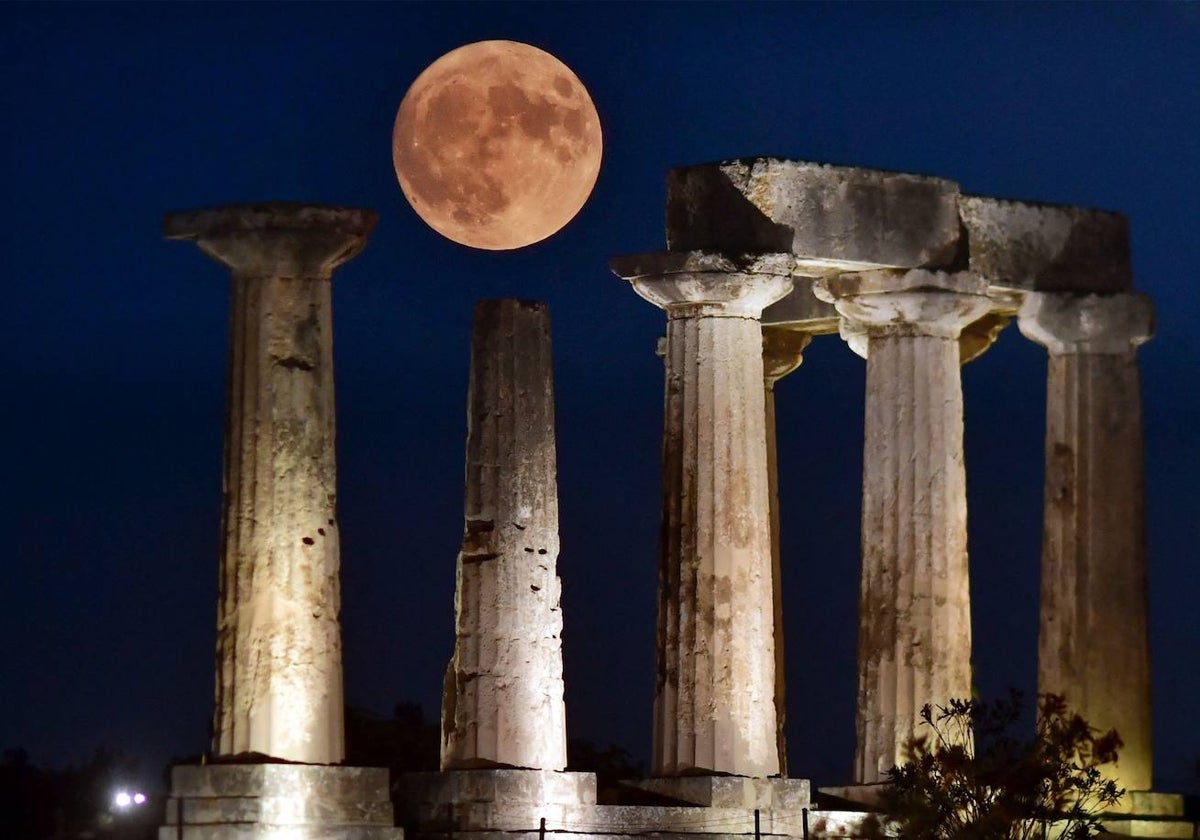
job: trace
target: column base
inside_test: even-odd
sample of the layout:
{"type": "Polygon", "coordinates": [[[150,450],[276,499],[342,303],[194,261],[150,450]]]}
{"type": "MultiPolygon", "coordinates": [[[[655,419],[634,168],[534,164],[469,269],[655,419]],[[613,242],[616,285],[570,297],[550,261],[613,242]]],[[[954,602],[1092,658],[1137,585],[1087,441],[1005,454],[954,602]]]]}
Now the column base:
{"type": "Polygon", "coordinates": [[[403,831],[394,825],[387,769],[320,765],[272,764],[228,764],[182,765],[172,768],[172,784],[166,810],[166,824],[159,829],[159,840],[379,840],[403,840],[403,831]]]}

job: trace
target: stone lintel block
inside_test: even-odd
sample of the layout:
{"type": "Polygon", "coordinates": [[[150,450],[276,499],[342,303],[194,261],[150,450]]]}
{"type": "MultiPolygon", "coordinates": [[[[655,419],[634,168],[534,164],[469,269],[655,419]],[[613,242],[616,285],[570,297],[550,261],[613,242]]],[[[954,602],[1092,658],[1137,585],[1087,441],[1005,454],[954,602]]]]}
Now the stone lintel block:
{"type": "Polygon", "coordinates": [[[809,277],[793,276],[793,290],[778,301],[765,309],[761,319],[764,326],[775,326],[788,328],[814,335],[836,333],[838,329],[838,315],[833,304],[817,297],[814,291],[814,279],[809,277]]]}
{"type": "Polygon", "coordinates": [[[293,764],[281,763],[231,764],[179,765],[172,768],[172,796],[176,798],[257,797],[296,797],[311,796],[338,802],[366,802],[389,801],[388,772],[386,768],[293,764]]]}
{"type": "Polygon", "coordinates": [[[818,275],[878,267],[943,267],[951,265],[959,251],[958,184],[936,177],[774,158],[745,158],[672,169],[667,175],[667,246],[670,251],[701,250],[734,253],[784,252],[793,254],[804,271],[818,275]]]}
{"type": "Polygon", "coordinates": [[[1128,292],[1132,287],[1129,226],[1125,217],[1119,214],[1075,206],[1034,203],[966,195],[959,197],[959,209],[967,241],[969,268],[995,285],[1024,290],[1109,293],[1128,292]]]}
{"type": "Polygon", "coordinates": [[[1145,294],[1081,295],[1054,293],[1031,293],[1026,295],[1019,313],[1018,326],[1026,337],[1046,347],[1051,354],[1084,353],[1124,353],[1150,339],[1154,333],[1155,312],[1151,298],[1145,294]]]}
{"type": "Polygon", "coordinates": [[[596,776],[592,773],[523,769],[479,769],[402,774],[396,781],[396,789],[400,798],[407,803],[442,805],[453,803],[481,803],[502,802],[536,804],[550,803],[567,805],[594,804],[597,798],[596,776]]]}
{"type": "Polygon", "coordinates": [[[236,273],[249,276],[329,278],[335,268],[360,253],[377,222],[377,213],[363,209],[290,202],[230,204],[213,208],[168,213],[164,219],[163,234],[165,239],[194,241],[203,251],[236,273]]]}
{"type": "Polygon", "coordinates": [[[811,806],[811,783],[805,779],[762,778],[729,776],[678,776],[626,781],[624,785],[699,806],[718,808],[732,808],[800,810],[811,806]]]}

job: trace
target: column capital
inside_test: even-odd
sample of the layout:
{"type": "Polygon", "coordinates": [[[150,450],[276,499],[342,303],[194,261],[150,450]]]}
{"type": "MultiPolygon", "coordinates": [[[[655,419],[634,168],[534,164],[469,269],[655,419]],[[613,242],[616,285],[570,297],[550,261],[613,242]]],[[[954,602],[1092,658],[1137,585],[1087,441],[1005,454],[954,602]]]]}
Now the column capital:
{"type": "Polygon", "coordinates": [[[794,371],[803,363],[803,352],[812,340],[812,334],[784,328],[763,329],[763,352],[764,380],[766,388],[772,389],[776,382],[794,371]]]}
{"type": "Polygon", "coordinates": [[[764,308],[785,296],[794,287],[791,274],[796,260],[788,254],[749,255],[738,257],[702,252],[667,252],[615,258],[609,263],[613,272],[629,282],[638,295],[667,312],[669,319],[684,317],[733,317],[759,319],[764,308]]]}
{"type": "Polygon", "coordinates": [[[968,272],[951,273],[921,269],[904,271],[876,270],[816,280],[814,293],[835,305],[842,318],[840,333],[854,351],[865,358],[867,341],[870,336],[918,335],[960,338],[964,327],[986,315],[992,307],[984,280],[968,272]]]}
{"type": "Polygon", "coordinates": [[[252,277],[301,277],[313,279],[329,279],[334,269],[361,252],[378,216],[371,210],[288,202],[270,202],[226,205],[213,208],[168,213],[164,219],[163,238],[194,241],[202,251],[228,268],[236,275],[252,277]]]}
{"type": "Polygon", "coordinates": [[[1053,355],[1080,353],[1099,354],[1114,354],[1125,353],[1149,340],[1153,336],[1155,315],[1152,299],[1147,295],[1136,293],[1105,295],[1075,295],[1064,293],[1028,293],[1019,311],[1018,323],[1021,334],[1043,346],[1053,355]]]}

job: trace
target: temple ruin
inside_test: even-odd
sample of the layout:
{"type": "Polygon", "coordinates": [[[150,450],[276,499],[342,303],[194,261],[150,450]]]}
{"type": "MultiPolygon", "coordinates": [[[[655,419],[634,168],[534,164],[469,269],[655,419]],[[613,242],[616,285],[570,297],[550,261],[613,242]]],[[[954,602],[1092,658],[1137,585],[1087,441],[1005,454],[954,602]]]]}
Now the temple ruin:
{"type": "MultiPolygon", "coordinates": [[[[393,779],[394,815],[385,770],[343,767],[330,292],[331,271],[360,250],[375,220],[367,211],[299,205],[245,205],[167,216],[166,236],[191,240],[234,273],[213,763],[177,767],[163,838],[397,838],[466,835],[476,840],[527,837],[735,836],[856,837],[879,785],[917,731],[921,706],[971,696],[971,627],[961,366],[982,353],[1009,323],[1048,351],[1045,499],[1038,691],[1063,694],[1095,727],[1117,727],[1125,744],[1112,774],[1130,793],[1104,819],[1109,832],[1137,837],[1193,837],[1180,796],[1153,792],[1141,419],[1137,348],[1153,335],[1153,305],[1133,288],[1128,225],[1118,213],[966,195],[946,178],[756,157],[681,168],[668,173],[665,251],[612,259],[612,270],[665,316],[662,517],[650,779],[627,782],[624,804],[599,804],[594,774],[566,771],[561,632],[557,483],[550,328],[545,304],[511,299],[478,302],[471,348],[464,523],[455,594],[456,642],[445,680],[441,770],[393,779]],[[855,761],[853,778],[810,781],[787,778],[780,568],[809,561],[779,556],[777,488],[788,483],[775,461],[774,388],[800,366],[806,345],[834,334],[866,362],[855,761]]],[[[789,701],[799,716],[812,696],[789,701]]]]}

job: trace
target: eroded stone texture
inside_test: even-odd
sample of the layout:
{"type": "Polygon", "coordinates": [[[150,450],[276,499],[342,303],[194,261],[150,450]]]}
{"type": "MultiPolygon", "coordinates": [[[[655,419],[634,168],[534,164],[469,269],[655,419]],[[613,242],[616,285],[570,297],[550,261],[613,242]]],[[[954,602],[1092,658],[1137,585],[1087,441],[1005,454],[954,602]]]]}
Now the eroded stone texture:
{"type": "MultiPolygon", "coordinates": [[[[708,772],[770,777],[779,771],[776,734],[774,628],[765,425],[761,311],[791,289],[790,268],[784,265],[775,273],[722,270],[724,258],[702,259],[694,255],[659,255],[613,260],[614,271],[629,279],[636,293],[667,312],[663,514],[659,583],[658,646],[652,774],[667,775],[708,772]]],[[[761,269],[772,264],[762,257],[754,264],[761,269]]]]}
{"type": "Polygon", "coordinates": [[[862,784],[884,781],[888,769],[904,760],[904,745],[918,733],[919,713],[924,704],[971,697],[971,639],[959,339],[962,328],[989,311],[985,282],[969,274],[879,271],[824,280],[820,284],[844,318],[855,323],[867,337],[867,367],[862,528],[862,569],[855,781],[862,784]]]}
{"type": "Polygon", "coordinates": [[[1019,316],[1020,331],[1048,349],[1046,461],[1039,653],[1039,691],[1059,694],[1094,727],[1116,728],[1124,743],[1114,775],[1129,790],[1150,790],[1152,779],[1152,723],[1145,539],[1143,450],[1140,388],[1136,349],[1153,334],[1153,306],[1145,295],[1077,296],[1058,294],[1029,294],[1019,316]]]}
{"type": "Polygon", "coordinates": [[[786,720],[786,679],[782,587],[782,564],[780,542],[780,516],[778,494],[777,440],[774,387],[776,382],[796,370],[803,362],[803,352],[813,338],[810,334],[787,329],[763,329],[763,351],[768,490],[772,569],[773,615],[775,638],[775,687],[774,698],[777,720],[777,748],[782,776],[787,777],[786,720]]]}
{"type": "Polygon", "coordinates": [[[377,217],[367,210],[278,203],[233,206],[167,215],[164,232],[168,238],[190,240],[233,272],[224,469],[223,539],[219,586],[214,753],[225,756],[251,752],[296,762],[330,764],[344,759],[338,537],[336,518],[335,433],[330,279],[333,269],[362,249],[377,217]]]}
{"type": "Polygon", "coordinates": [[[457,565],[455,653],[447,669],[443,711],[442,769],[494,766],[558,770],[566,766],[566,737],[561,645],[560,581],[556,569],[559,545],[552,369],[549,313],[544,303],[508,299],[479,301],[475,310],[468,405],[465,529],[457,565]]]}
{"type": "Polygon", "coordinates": [[[959,250],[958,185],[941,178],[772,158],[748,158],[672,169],[668,175],[666,225],[669,251],[703,250],[730,253],[789,253],[797,257],[801,273],[824,273],[880,267],[942,267],[950,265],[959,250]]]}
{"type": "Polygon", "coordinates": [[[960,213],[967,241],[970,270],[995,285],[1024,290],[1107,293],[1127,292],[1132,288],[1132,277],[1128,221],[1120,214],[1067,205],[1040,204],[964,195],[959,198],[960,213]]]}

